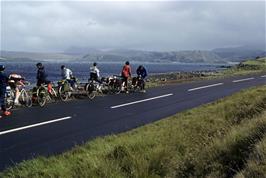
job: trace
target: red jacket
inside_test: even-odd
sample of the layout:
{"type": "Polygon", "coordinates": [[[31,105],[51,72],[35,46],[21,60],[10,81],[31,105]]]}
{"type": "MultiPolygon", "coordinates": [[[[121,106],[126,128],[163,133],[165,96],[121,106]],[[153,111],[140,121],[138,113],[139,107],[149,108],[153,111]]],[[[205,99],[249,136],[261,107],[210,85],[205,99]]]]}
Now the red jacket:
{"type": "Polygon", "coordinates": [[[123,77],[127,77],[131,76],[131,67],[128,65],[124,65],[123,69],[122,70],[122,75],[123,77]]]}

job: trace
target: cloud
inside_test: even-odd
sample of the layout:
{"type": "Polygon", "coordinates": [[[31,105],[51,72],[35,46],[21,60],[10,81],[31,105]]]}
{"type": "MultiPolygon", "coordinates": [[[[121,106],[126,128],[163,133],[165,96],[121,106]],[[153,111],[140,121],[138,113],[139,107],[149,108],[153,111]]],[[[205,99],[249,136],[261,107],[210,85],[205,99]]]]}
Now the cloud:
{"type": "Polygon", "coordinates": [[[265,2],[231,2],[221,1],[217,2],[205,1],[198,1],[178,2],[174,1],[164,2],[81,2],[66,1],[28,2],[13,2],[3,1],[1,4],[1,49],[10,50],[37,51],[63,51],[69,47],[74,46],[102,48],[129,48],[151,50],[170,50],[193,49],[210,49],[218,47],[260,44],[265,44],[265,2]]]}

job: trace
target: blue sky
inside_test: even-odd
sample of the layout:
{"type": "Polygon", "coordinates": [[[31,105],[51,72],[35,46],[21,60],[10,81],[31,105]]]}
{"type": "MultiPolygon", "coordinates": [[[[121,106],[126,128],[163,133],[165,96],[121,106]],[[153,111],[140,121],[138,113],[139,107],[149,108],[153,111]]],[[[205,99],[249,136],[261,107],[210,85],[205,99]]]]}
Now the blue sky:
{"type": "Polygon", "coordinates": [[[148,50],[168,51],[175,50],[192,50],[196,49],[205,50],[221,47],[226,47],[246,45],[256,45],[265,46],[265,1],[165,1],[104,1],[100,2],[84,1],[1,1],[1,50],[51,52],[63,51],[72,46],[78,47],[99,48],[124,48],[148,50]]]}

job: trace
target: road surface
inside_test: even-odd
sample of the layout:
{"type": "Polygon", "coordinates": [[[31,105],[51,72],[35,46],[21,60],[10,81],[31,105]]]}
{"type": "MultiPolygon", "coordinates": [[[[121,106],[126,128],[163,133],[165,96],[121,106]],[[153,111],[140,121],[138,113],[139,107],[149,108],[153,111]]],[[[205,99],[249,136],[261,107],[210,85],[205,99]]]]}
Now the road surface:
{"type": "Polygon", "coordinates": [[[47,156],[61,153],[96,137],[123,132],[166,117],[181,111],[196,107],[200,105],[214,101],[218,99],[232,94],[242,89],[266,84],[266,74],[241,76],[224,79],[194,82],[183,84],[177,84],[149,89],[146,93],[139,93],[123,94],[100,97],[97,97],[93,100],[84,99],[66,102],[52,103],[43,108],[37,107],[17,109],[13,111],[12,116],[4,118],[0,120],[0,171],[26,159],[30,159],[38,155],[47,156]]]}

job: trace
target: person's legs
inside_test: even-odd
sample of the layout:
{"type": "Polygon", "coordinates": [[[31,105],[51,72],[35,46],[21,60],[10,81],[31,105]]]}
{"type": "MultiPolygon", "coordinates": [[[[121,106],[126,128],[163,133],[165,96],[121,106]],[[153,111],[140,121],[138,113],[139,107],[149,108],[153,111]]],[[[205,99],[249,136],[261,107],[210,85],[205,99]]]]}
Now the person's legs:
{"type": "Polygon", "coordinates": [[[16,87],[15,90],[15,102],[14,100],[15,104],[19,104],[19,98],[20,92],[18,87],[16,87]]]}
{"type": "Polygon", "coordinates": [[[102,82],[97,76],[96,80],[100,85],[102,82]]]}
{"type": "Polygon", "coordinates": [[[124,77],[124,83],[125,81],[124,85],[126,93],[128,93],[128,77],[124,77]]]}
{"type": "Polygon", "coordinates": [[[75,81],[71,79],[67,79],[67,80],[73,90],[75,87],[75,81]]]}
{"type": "Polygon", "coordinates": [[[3,112],[7,111],[6,110],[5,98],[5,94],[1,89],[0,92],[0,101],[2,113],[3,112]]]}
{"type": "Polygon", "coordinates": [[[142,84],[142,91],[145,92],[146,92],[145,87],[145,81],[143,79],[142,84]]]}
{"type": "Polygon", "coordinates": [[[97,74],[95,73],[90,73],[90,80],[98,81],[97,80],[97,74]]]}
{"type": "Polygon", "coordinates": [[[1,109],[3,113],[4,116],[7,116],[11,114],[11,112],[7,111],[6,108],[5,97],[6,89],[2,89],[4,88],[0,89],[0,97],[1,109]]]}

